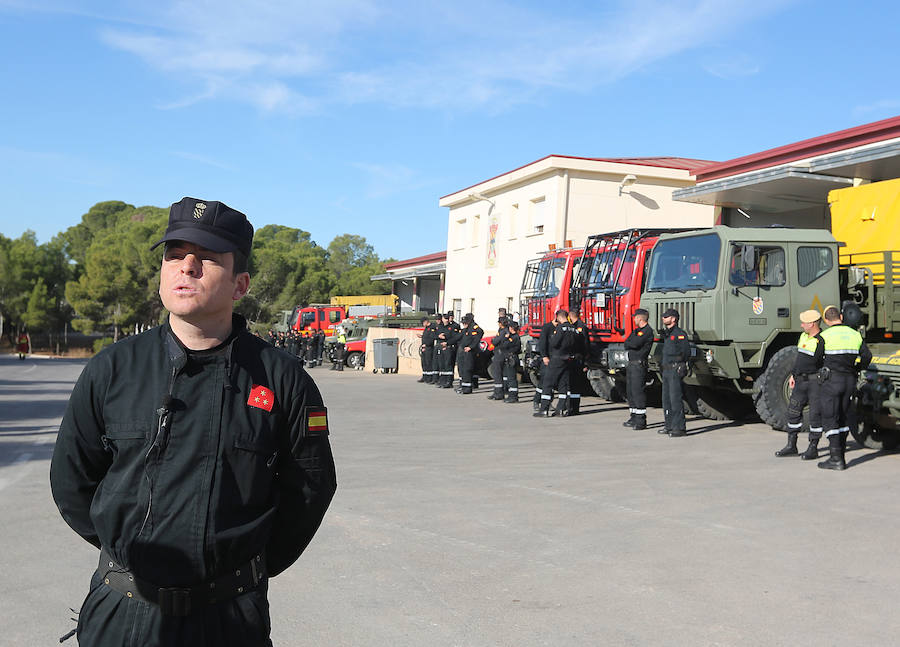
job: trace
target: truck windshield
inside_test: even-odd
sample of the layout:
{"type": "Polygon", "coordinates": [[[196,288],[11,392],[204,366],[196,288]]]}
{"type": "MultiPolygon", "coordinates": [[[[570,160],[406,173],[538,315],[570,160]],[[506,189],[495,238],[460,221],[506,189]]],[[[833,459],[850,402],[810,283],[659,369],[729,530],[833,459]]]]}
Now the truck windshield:
{"type": "Polygon", "coordinates": [[[716,234],[705,234],[698,236],[672,239],[659,241],[653,250],[647,292],[668,291],[707,290],[715,287],[720,255],[720,240],[716,234]]]}
{"type": "Polygon", "coordinates": [[[565,276],[566,259],[562,257],[556,258],[547,258],[529,262],[524,276],[522,288],[522,296],[527,298],[538,297],[553,297],[558,295],[565,276]]]}
{"type": "Polygon", "coordinates": [[[314,310],[313,312],[302,312],[300,319],[300,329],[305,329],[306,328],[315,321],[316,314],[314,310]]]}
{"type": "Polygon", "coordinates": [[[583,286],[586,290],[587,295],[610,290],[615,283],[616,294],[623,294],[628,292],[631,286],[636,255],[636,251],[634,247],[625,250],[623,245],[617,249],[599,250],[595,256],[588,261],[592,264],[587,272],[582,272],[581,276],[587,273],[587,279],[583,286]]]}

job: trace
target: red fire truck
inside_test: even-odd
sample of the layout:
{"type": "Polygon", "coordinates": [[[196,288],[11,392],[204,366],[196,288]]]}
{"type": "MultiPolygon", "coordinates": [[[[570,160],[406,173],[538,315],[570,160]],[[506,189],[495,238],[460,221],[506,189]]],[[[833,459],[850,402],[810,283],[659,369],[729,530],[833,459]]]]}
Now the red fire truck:
{"type": "Polygon", "coordinates": [[[588,326],[591,342],[590,354],[586,359],[588,370],[587,376],[595,393],[603,398],[616,401],[625,398],[624,367],[627,363],[627,354],[624,348],[624,341],[632,332],[634,311],[639,308],[645,270],[648,265],[651,251],[660,233],[673,230],[649,229],[643,230],[634,229],[590,236],[585,244],[583,257],[577,267],[577,272],[572,282],[570,302],[581,305],[583,319],[588,326]]]}
{"type": "Polygon", "coordinates": [[[300,332],[305,336],[309,336],[319,330],[323,330],[327,336],[333,336],[335,327],[348,315],[343,306],[334,306],[327,304],[312,304],[306,307],[295,306],[287,322],[289,327],[300,332]]]}

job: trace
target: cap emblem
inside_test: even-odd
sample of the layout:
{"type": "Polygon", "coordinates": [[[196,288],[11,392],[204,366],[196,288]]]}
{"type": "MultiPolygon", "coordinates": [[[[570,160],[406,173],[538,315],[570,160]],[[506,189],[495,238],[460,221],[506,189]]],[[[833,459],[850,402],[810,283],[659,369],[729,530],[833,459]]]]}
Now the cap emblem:
{"type": "Polygon", "coordinates": [[[200,219],[203,215],[207,207],[206,203],[199,202],[195,204],[193,212],[193,217],[196,219],[200,219]]]}

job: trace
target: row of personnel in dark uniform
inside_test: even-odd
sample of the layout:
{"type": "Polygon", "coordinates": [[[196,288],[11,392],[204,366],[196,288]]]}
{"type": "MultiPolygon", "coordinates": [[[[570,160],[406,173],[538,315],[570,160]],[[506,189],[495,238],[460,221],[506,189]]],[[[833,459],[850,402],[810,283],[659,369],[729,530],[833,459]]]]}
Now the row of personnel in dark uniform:
{"type": "MultiPolygon", "coordinates": [[[[590,343],[587,326],[581,319],[579,309],[557,310],[553,320],[542,326],[538,343],[538,353],[542,364],[540,384],[535,386],[533,405],[535,417],[575,416],[580,413],[581,392],[579,388],[590,343]],[[554,394],[557,399],[555,408],[551,411],[554,394]]],[[[433,384],[440,388],[453,388],[454,365],[459,367],[460,383],[457,393],[470,395],[478,386],[475,371],[475,355],[484,334],[469,312],[463,318],[464,328],[455,323],[452,311],[444,315],[438,314],[433,323],[430,317],[424,317],[421,350],[422,376],[419,382],[433,384]]],[[[686,333],[677,327],[678,313],[668,309],[662,318],[667,330],[663,347],[664,408],[667,416],[664,432],[676,436],[685,435],[685,424],[681,393],[681,379],[685,374],[690,351],[686,333]]],[[[493,389],[488,399],[510,403],[519,402],[518,373],[522,344],[518,324],[507,317],[501,308],[497,334],[491,338],[493,389]]],[[[627,371],[628,395],[631,417],[625,424],[640,429],[646,429],[646,402],[645,387],[648,357],[654,338],[646,310],[638,310],[635,315],[635,330],[625,341],[629,361],[627,371]]]]}
{"type": "Polygon", "coordinates": [[[303,335],[299,330],[291,329],[286,332],[279,332],[269,329],[266,339],[271,345],[285,350],[289,353],[297,357],[305,368],[313,368],[322,364],[326,336],[324,330],[319,330],[309,335],[303,335]]]}

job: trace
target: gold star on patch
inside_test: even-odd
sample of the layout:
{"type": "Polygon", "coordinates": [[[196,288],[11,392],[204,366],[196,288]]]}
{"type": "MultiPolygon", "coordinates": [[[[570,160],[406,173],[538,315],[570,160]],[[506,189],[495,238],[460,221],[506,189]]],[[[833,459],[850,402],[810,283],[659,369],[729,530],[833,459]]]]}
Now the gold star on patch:
{"type": "Polygon", "coordinates": [[[260,398],[259,397],[255,397],[257,398],[254,398],[255,403],[256,402],[260,402],[260,398]]]}

